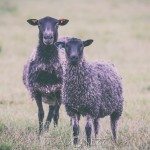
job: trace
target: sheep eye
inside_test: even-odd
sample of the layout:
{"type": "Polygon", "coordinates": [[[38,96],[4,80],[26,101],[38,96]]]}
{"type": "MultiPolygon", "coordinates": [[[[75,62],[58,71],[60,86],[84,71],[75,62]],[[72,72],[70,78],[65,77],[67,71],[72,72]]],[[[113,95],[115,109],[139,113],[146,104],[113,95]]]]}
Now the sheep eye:
{"type": "Polygon", "coordinates": [[[66,43],[65,47],[68,48],[69,47],[66,43]]]}
{"type": "Polygon", "coordinates": [[[80,43],[79,48],[82,48],[83,46],[83,44],[81,44],[80,43]]]}
{"type": "Polygon", "coordinates": [[[59,25],[59,23],[57,23],[56,26],[57,28],[59,25]]]}

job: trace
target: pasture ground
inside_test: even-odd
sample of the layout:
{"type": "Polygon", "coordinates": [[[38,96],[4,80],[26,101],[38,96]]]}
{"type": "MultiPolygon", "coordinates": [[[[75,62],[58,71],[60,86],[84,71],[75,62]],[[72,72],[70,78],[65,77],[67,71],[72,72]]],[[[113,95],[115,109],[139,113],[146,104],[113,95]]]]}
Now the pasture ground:
{"type": "MultiPolygon", "coordinates": [[[[0,150],[50,150],[59,150],[82,149],[97,150],[101,149],[132,150],[146,150],[150,149],[150,0],[144,0],[77,0],[72,1],[68,0],[25,0],[0,0],[0,150]],[[31,100],[28,92],[25,88],[22,82],[22,74],[23,66],[26,62],[32,50],[37,45],[38,35],[38,29],[27,24],[26,20],[30,18],[40,18],[48,15],[57,18],[66,18],[71,21],[64,27],[59,27],[59,35],[73,36],[81,38],[85,40],[90,38],[94,39],[94,43],[89,47],[85,49],[85,53],[86,57],[89,61],[102,60],[110,61],[115,64],[123,79],[124,93],[125,102],[124,105],[124,111],[120,123],[119,131],[118,135],[119,139],[117,144],[113,143],[110,127],[109,116],[101,120],[101,129],[99,139],[93,139],[93,146],[87,147],[85,143],[84,126],[84,118],[80,123],[80,141],[78,147],[73,147],[72,142],[72,130],[69,124],[69,119],[62,105],[60,112],[59,128],[54,128],[52,123],[49,132],[44,134],[39,140],[37,133],[38,127],[37,108],[35,102],[31,100]]],[[[45,116],[47,113],[47,105],[44,105],[45,109],[45,116]]]]}

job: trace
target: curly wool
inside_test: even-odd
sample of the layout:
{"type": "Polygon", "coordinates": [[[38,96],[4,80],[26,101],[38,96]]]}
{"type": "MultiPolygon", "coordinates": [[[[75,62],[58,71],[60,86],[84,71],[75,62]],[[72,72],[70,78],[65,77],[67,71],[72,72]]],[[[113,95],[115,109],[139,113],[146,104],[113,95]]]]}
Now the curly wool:
{"type": "Polygon", "coordinates": [[[62,75],[63,73],[61,65],[59,58],[58,52],[57,48],[53,45],[53,46],[46,47],[43,45],[39,44],[39,46],[34,50],[29,59],[27,63],[24,67],[23,76],[23,81],[25,85],[31,94],[32,99],[35,99],[36,94],[39,93],[43,96],[42,97],[43,102],[48,103],[50,104],[53,100],[55,96],[55,94],[59,96],[60,97],[62,82],[62,75]]]}
{"type": "Polygon", "coordinates": [[[104,117],[108,115],[110,115],[114,112],[116,112],[120,115],[121,115],[123,108],[123,102],[122,89],[121,78],[118,74],[114,66],[114,65],[107,63],[103,62],[89,63],[84,59],[82,59],[82,60],[77,66],[73,66],[68,63],[65,70],[63,78],[63,85],[62,89],[63,99],[65,104],[66,110],[68,115],[72,117],[76,114],[80,114],[84,116],[86,115],[90,115],[94,118],[99,118],[104,117]]]}

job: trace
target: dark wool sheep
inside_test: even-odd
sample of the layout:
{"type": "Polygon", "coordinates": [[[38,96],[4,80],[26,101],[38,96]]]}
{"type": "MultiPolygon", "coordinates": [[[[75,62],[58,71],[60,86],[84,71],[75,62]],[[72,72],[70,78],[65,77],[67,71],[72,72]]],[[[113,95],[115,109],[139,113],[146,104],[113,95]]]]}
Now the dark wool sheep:
{"type": "Polygon", "coordinates": [[[46,17],[39,20],[35,19],[31,19],[27,20],[29,24],[30,24],[34,26],[38,26],[39,30],[39,42],[37,47],[33,52],[27,63],[24,67],[23,76],[23,81],[25,85],[29,91],[31,95],[32,99],[36,100],[37,106],[38,106],[39,128],[39,132],[40,134],[43,129],[43,124],[44,112],[42,104],[42,101],[48,104],[49,104],[49,110],[45,125],[45,130],[48,130],[52,117],[54,120],[54,125],[58,124],[59,113],[59,109],[61,104],[61,97],[62,75],[62,69],[61,64],[59,60],[58,51],[55,45],[53,44],[57,41],[58,37],[58,25],[62,26],[68,23],[68,20],[64,19],[62,19],[58,20],[50,17],[46,17]]]}
{"type": "Polygon", "coordinates": [[[114,139],[116,142],[117,138],[116,132],[117,130],[117,123],[122,113],[123,109],[123,102],[122,89],[121,78],[118,74],[114,66],[114,65],[108,63],[102,62],[88,63],[83,57],[83,50],[85,46],[89,46],[94,40],[81,41],[80,39],[72,38],[65,38],[65,40],[60,42],[55,43],[56,46],[64,48],[66,53],[66,62],[67,62],[64,73],[63,78],[63,82],[62,93],[67,114],[71,117],[73,128],[74,144],[77,144],[78,140],[79,130],[79,123],[80,115],[87,117],[87,122],[85,128],[87,138],[87,142],[90,146],[91,142],[91,138],[92,126],[94,124],[95,137],[98,133],[99,125],[99,118],[102,118],[110,114],[111,123],[111,127],[114,139]]]}

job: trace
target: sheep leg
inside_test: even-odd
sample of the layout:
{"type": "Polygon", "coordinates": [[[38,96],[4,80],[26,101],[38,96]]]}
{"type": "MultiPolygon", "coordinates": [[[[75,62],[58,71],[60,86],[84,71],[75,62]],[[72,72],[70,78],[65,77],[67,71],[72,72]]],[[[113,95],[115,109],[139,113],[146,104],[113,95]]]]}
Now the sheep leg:
{"type": "Polygon", "coordinates": [[[49,106],[49,110],[48,114],[45,125],[44,126],[45,131],[48,131],[49,129],[50,124],[53,117],[55,106],[51,105],[53,106],[49,106]]]}
{"type": "Polygon", "coordinates": [[[60,105],[57,101],[56,103],[54,113],[54,119],[53,117],[54,121],[54,127],[58,126],[59,113],[60,105]]]}
{"type": "Polygon", "coordinates": [[[39,133],[40,135],[43,129],[43,125],[44,113],[42,102],[41,95],[36,95],[36,99],[35,97],[38,108],[38,112],[39,126],[39,133]]]}
{"type": "Polygon", "coordinates": [[[92,122],[93,124],[92,119],[88,114],[87,118],[87,122],[85,128],[86,135],[87,141],[87,145],[90,146],[91,144],[91,140],[92,126],[92,122]]]}
{"type": "Polygon", "coordinates": [[[98,134],[100,124],[99,126],[99,120],[100,119],[96,118],[94,120],[94,126],[95,138],[96,138],[98,134]]]}
{"type": "Polygon", "coordinates": [[[111,114],[110,118],[111,120],[111,128],[113,136],[114,141],[117,142],[117,132],[118,122],[120,115],[119,114],[115,112],[116,113],[111,114]]]}
{"type": "Polygon", "coordinates": [[[74,145],[78,144],[78,140],[79,130],[79,123],[78,116],[76,115],[73,117],[72,117],[71,121],[72,119],[73,133],[73,139],[74,137],[73,141],[74,145]]]}
{"type": "Polygon", "coordinates": [[[72,118],[70,118],[70,126],[72,126],[72,118]]]}
{"type": "MultiPolygon", "coordinates": [[[[70,126],[72,126],[72,118],[70,118],[70,126]]],[[[78,120],[80,120],[80,114],[78,114],[77,118],[78,116],[78,120]]]]}
{"type": "Polygon", "coordinates": [[[78,122],[80,119],[80,114],[78,114],[77,116],[78,118],[78,122]]]}

